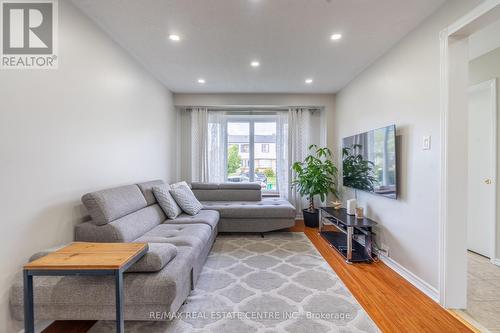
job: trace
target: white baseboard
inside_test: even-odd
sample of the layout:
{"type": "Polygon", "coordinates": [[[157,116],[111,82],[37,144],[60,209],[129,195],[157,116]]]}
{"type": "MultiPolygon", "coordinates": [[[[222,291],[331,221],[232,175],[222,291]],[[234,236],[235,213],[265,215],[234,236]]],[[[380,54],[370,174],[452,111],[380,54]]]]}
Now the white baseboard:
{"type": "Polygon", "coordinates": [[[393,270],[429,297],[436,302],[439,303],[439,294],[438,290],[426,282],[404,267],[391,258],[381,254],[378,255],[382,262],[383,262],[393,270]]]}
{"type": "Polygon", "coordinates": [[[500,266],[500,259],[498,258],[493,258],[489,260],[491,261],[491,263],[495,265],[500,266]]]}

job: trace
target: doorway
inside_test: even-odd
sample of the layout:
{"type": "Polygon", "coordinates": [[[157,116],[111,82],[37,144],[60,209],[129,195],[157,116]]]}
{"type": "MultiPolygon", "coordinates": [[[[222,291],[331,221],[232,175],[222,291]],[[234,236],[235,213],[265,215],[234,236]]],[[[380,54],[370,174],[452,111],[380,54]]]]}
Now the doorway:
{"type": "Polygon", "coordinates": [[[497,192],[497,122],[497,87],[495,78],[500,77],[500,73],[494,74],[479,81],[475,80],[473,87],[469,89],[471,60],[469,56],[471,37],[494,24],[500,20],[500,0],[486,0],[468,14],[441,32],[441,130],[443,141],[441,156],[440,231],[440,265],[439,292],[441,305],[450,309],[462,309],[477,327],[500,330],[500,322],[497,318],[500,307],[500,268],[493,264],[498,262],[500,248],[494,244],[500,239],[496,209],[498,205],[497,192]]]}
{"type": "MultiPolygon", "coordinates": [[[[497,90],[496,79],[492,79],[469,87],[468,106],[468,184],[467,235],[467,250],[489,259],[495,259],[496,225],[496,191],[497,147],[497,131],[496,127],[497,119],[496,94],[497,90]]],[[[471,61],[470,74],[475,69],[471,61]]]]}
{"type": "MultiPolygon", "coordinates": [[[[500,268],[494,264],[496,255],[496,183],[497,155],[497,89],[496,78],[470,86],[468,96],[468,204],[467,233],[467,307],[463,313],[467,319],[483,330],[495,331],[500,330],[500,321],[497,314],[500,303],[500,268]]],[[[472,60],[469,64],[469,76],[471,84],[486,77],[500,76],[500,48],[472,60]]]]}

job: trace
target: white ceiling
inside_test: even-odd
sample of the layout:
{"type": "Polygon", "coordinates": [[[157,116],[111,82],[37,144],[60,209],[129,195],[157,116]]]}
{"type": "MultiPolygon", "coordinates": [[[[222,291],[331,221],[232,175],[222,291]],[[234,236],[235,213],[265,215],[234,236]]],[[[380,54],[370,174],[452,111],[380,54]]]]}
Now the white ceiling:
{"type": "Polygon", "coordinates": [[[328,93],[338,91],[372,62],[384,53],[440,6],[445,0],[140,0],[74,0],[72,1],[142,63],[173,92],[198,92],[213,93],[217,92],[262,93],[328,93]],[[343,33],[342,40],[335,42],[330,40],[330,35],[337,32],[343,33]],[[168,40],[168,34],[179,34],[182,39],[178,43],[168,40]],[[257,59],[262,65],[258,68],[252,68],[249,63],[257,59]],[[304,83],[305,78],[313,78],[314,82],[310,86],[304,83]],[[203,86],[197,82],[197,78],[204,78],[206,82],[203,86]]]}

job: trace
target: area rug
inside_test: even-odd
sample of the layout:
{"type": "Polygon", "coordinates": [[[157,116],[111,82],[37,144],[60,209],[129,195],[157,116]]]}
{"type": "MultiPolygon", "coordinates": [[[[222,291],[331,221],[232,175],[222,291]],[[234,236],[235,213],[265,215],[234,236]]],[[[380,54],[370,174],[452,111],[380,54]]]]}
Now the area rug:
{"type": "MultiPolygon", "coordinates": [[[[291,333],[307,332],[314,333],[339,332],[379,332],[378,328],[311,243],[305,234],[288,232],[266,234],[264,238],[250,234],[218,236],[194,290],[181,308],[178,317],[168,322],[126,322],[125,329],[126,333],[180,333],[188,332],[199,333],[203,332],[224,333],[276,332],[291,333]]],[[[115,323],[111,321],[100,321],[89,332],[94,333],[115,332],[115,323]]]]}

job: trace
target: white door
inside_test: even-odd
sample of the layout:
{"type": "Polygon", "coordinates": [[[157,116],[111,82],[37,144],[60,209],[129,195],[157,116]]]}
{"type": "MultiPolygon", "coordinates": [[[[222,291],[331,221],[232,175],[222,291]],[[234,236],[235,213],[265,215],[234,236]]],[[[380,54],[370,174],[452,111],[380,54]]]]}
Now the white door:
{"type": "Polygon", "coordinates": [[[467,240],[468,249],[491,259],[495,245],[495,224],[496,214],[495,209],[496,157],[496,82],[492,80],[471,87],[469,91],[468,140],[468,207],[467,240]]]}

